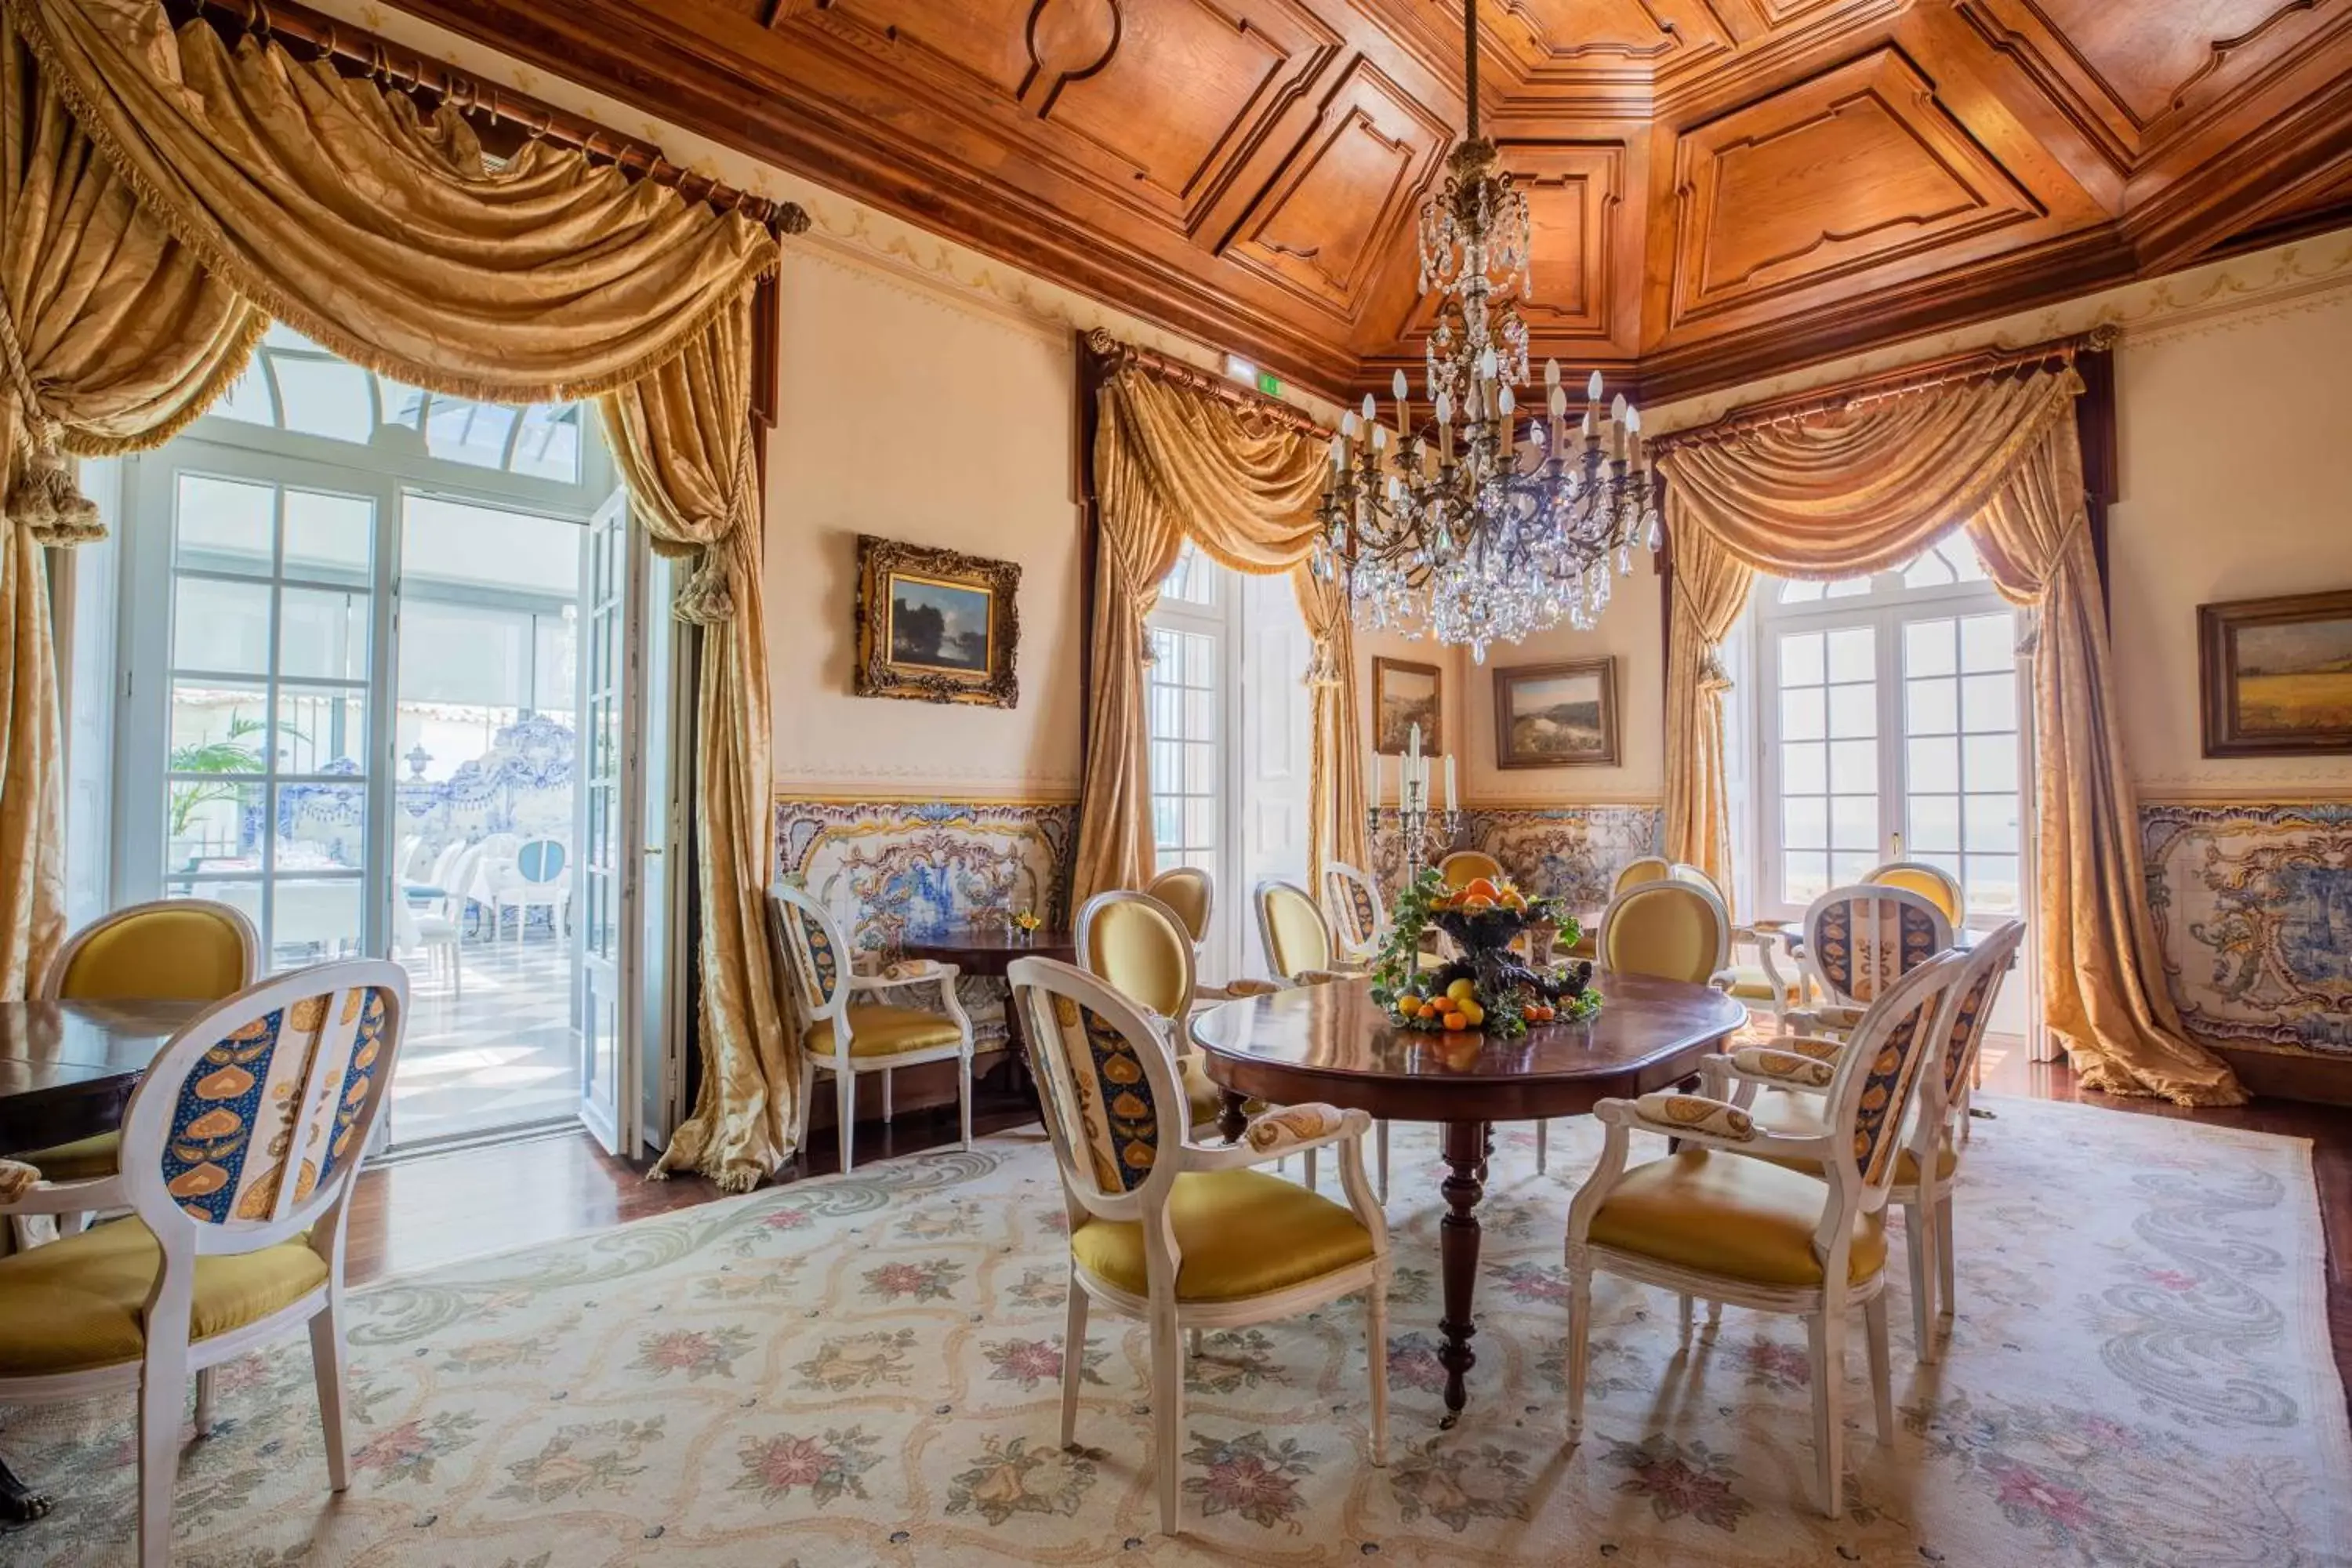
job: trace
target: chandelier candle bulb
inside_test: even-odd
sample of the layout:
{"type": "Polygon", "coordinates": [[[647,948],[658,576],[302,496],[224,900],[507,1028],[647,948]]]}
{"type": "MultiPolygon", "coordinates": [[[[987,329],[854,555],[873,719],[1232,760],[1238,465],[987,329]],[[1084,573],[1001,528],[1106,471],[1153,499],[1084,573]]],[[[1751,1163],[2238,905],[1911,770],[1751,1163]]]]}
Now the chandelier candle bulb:
{"type": "Polygon", "coordinates": [[[1455,758],[1451,752],[1444,754],[1444,775],[1445,786],[1445,806],[1448,813],[1458,810],[1455,758]]]}

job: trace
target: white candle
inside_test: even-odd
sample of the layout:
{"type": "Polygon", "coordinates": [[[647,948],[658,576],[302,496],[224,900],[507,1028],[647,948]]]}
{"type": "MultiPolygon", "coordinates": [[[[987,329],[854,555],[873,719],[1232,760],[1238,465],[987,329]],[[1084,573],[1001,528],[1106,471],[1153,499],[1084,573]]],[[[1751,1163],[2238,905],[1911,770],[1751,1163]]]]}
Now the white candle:
{"type": "Polygon", "coordinates": [[[1366,803],[1369,807],[1377,809],[1381,802],[1380,758],[1377,747],[1367,749],[1366,803]]]}
{"type": "Polygon", "coordinates": [[[1445,787],[1445,805],[1449,812],[1458,809],[1455,761],[1454,754],[1446,753],[1444,757],[1444,773],[1445,787]]]}

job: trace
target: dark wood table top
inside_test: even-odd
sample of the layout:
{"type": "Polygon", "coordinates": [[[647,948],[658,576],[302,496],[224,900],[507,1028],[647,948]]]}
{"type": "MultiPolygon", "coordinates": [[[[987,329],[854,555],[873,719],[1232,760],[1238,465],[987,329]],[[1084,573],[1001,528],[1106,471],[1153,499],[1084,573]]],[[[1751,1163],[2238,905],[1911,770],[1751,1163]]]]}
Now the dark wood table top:
{"type": "Polygon", "coordinates": [[[930,938],[907,940],[899,944],[904,956],[953,963],[970,973],[1002,974],[1011,963],[1024,957],[1043,957],[1075,963],[1075,936],[1069,931],[1043,927],[1024,940],[1012,928],[974,927],[950,930],[930,938]]]}
{"type": "Polygon", "coordinates": [[[1204,1007],[1191,1024],[1212,1079],[1229,1089],[1280,1104],[1314,1100],[1355,1107],[1391,1120],[1431,1121],[1517,1121],[1584,1113],[1601,1099],[1636,1096],[1677,1083],[1748,1020],[1743,1006],[1712,988],[1643,976],[1598,975],[1604,1005],[1592,1020],[1532,1026],[1517,1040],[1403,1029],[1371,998],[1367,980],[1310,985],[1204,1007]]]}
{"type": "Polygon", "coordinates": [[[87,1137],[119,1124],[121,1107],[163,1046],[180,1027],[212,1004],[195,1001],[34,1001],[0,1003],[0,1153],[87,1137]]]}

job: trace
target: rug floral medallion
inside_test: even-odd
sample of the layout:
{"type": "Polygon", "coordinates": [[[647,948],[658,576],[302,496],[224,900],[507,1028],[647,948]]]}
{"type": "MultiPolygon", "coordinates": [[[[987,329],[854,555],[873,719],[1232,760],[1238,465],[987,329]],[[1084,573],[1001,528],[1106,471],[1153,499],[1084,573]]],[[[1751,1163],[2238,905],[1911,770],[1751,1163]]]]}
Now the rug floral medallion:
{"type": "MultiPolygon", "coordinates": [[[[746,1197],[374,1287],[352,1302],[352,1487],[330,1497],[304,1342],[225,1367],[215,1433],[184,1451],[173,1562],[188,1568],[395,1564],[572,1568],[609,1565],[1236,1563],[1591,1564],[2074,1564],[2284,1568],[2352,1563],[2352,1436],[2325,1325],[2323,1237],[2305,1143],[2079,1107],[2001,1100],[1976,1128],[1959,1203],[1959,1320],[1945,1362],[1916,1365],[1905,1286],[1893,1287],[1900,1427],[1890,1451],[1874,1436],[1859,1344],[1848,1370],[1850,1517],[1828,1521],[1811,1500],[1810,1373],[1801,1323],[1736,1311],[1679,1349],[1671,1298],[1615,1279],[1598,1285],[1588,1437],[1561,1446],[1564,1210],[1598,1143],[1588,1122],[1556,1123],[1550,1177],[1534,1175],[1531,1129],[1507,1129],[1493,1161],[1469,1415],[1441,1434],[1433,1130],[1398,1125],[1391,1208],[1399,1262],[1388,1352],[1393,1394],[1391,1464],[1370,1467],[1360,1311],[1346,1302],[1301,1320],[1213,1336],[1191,1370],[1183,1426],[1183,1535],[1155,1533],[1144,1331],[1098,1312],[1085,1356],[1078,1450],[1056,1442],[1066,1249],[1051,1152],[1034,1131],[746,1197]]],[[[133,1499],[131,1400],[0,1412],[0,1451],[58,1493],[49,1519],[0,1538],[0,1561],[23,1567],[127,1563],[133,1499]]]]}

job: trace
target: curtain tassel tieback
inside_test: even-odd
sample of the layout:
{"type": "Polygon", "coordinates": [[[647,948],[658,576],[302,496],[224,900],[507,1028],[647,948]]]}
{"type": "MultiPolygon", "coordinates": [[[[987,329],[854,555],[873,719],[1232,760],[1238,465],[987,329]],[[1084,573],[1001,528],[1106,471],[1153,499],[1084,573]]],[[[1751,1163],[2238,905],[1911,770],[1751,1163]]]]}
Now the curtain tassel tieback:
{"type": "Polygon", "coordinates": [[[106,530],[95,504],[80,492],[70,459],[58,445],[59,425],[40,412],[37,390],[5,295],[0,293],[0,353],[30,440],[11,475],[0,476],[6,485],[0,507],[9,520],[27,529],[35,543],[50,546],[69,546],[105,538],[106,530]]]}
{"type": "Polygon", "coordinates": [[[1711,654],[1701,658],[1697,685],[1702,694],[1711,693],[1719,694],[1730,691],[1735,684],[1718,658],[1711,654]]]}

